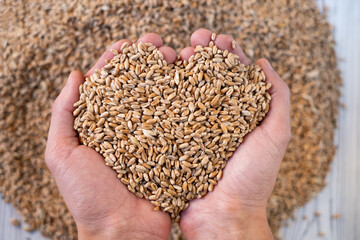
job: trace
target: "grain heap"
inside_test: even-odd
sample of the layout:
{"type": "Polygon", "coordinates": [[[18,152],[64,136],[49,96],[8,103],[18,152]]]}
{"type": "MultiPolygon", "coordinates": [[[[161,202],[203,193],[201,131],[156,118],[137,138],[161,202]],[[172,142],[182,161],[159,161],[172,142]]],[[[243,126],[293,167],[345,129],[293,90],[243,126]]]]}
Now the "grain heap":
{"type": "Polygon", "coordinates": [[[288,83],[291,93],[291,115],[292,137],[273,193],[268,204],[269,221],[273,231],[277,232],[282,222],[290,217],[296,208],[304,204],[324,187],[326,174],[335,151],[333,140],[341,81],[337,68],[331,26],[327,23],[325,15],[319,12],[314,0],[278,0],[274,1],[254,0],[181,0],[177,1],[155,0],[122,0],[118,1],[102,0],[61,1],[49,0],[10,1],[2,0],[0,6],[0,190],[5,201],[9,202],[22,214],[30,229],[39,228],[44,235],[56,239],[76,239],[76,226],[57,189],[56,185],[44,163],[44,153],[51,112],[51,104],[62,88],[71,70],[79,69],[85,72],[94,64],[106,47],[124,37],[136,42],[137,37],[152,31],[164,36],[164,44],[179,50],[188,45],[190,33],[199,28],[205,27],[215,32],[233,35],[252,62],[261,57],[267,57],[283,79],[288,83]]]}
{"type": "Polygon", "coordinates": [[[196,54],[187,61],[178,61],[168,66],[160,51],[150,43],[131,44],[123,43],[120,54],[114,49],[114,58],[88,78],[80,87],[80,100],[74,104],[75,128],[78,132],[81,142],[85,145],[91,147],[104,156],[106,165],[111,166],[118,174],[118,178],[138,197],[150,200],[157,210],[160,209],[170,213],[173,220],[179,222],[180,218],[179,213],[188,207],[190,200],[205,196],[208,191],[212,191],[220,178],[227,161],[242,141],[246,134],[255,128],[265,116],[269,109],[270,95],[267,91],[272,84],[265,84],[265,75],[259,66],[254,65],[246,66],[240,63],[237,55],[221,50],[211,41],[208,47],[199,46],[194,49],[196,54]]]}

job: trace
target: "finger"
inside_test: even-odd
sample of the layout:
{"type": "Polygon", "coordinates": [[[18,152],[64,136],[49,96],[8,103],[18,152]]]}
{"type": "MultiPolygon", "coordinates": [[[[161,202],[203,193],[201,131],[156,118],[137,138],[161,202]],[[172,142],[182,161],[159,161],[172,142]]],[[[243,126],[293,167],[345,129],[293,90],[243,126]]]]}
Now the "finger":
{"type": "Polygon", "coordinates": [[[270,108],[268,113],[261,125],[265,129],[267,129],[271,133],[281,134],[280,138],[283,139],[283,144],[286,145],[289,140],[290,134],[290,120],[289,116],[290,106],[290,94],[289,89],[287,85],[280,77],[275,71],[270,64],[266,59],[259,59],[256,63],[261,66],[266,76],[266,82],[272,84],[272,86],[269,90],[271,97],[270,108]]]}
{"type": "MultiPolygon", "coordinates": [[[[223,50],[227,49],[228,51],[238,55],[241,63],[248,65],[250,64],[250,61],[248,60],[239,44],[237,42],[235,49],[232,46],[234,39],[230,36],[225,34],[221,34],[217,36],[216,37],[214,41],[215,45],[220,49],[223,50]]],[[[191,39],[191,44],[194,48],[195,47],[199,45],[204,46],[208,46],[210,41],[211,41],[212,32],[210,30],[206,29],[199,29],[192,34],[191,39]]]]}
{"type": "Polygon", "coordinates": [[[66,139],[70,139],[78,144],[77,134],[73,128],[74,122],[74,118],[73,113],[74,109],[73,104],[79,100],[79,88],[80,84],[84,82],[84,77],[80,71],[73,71],[70,75],[66,84],[57,98],[53,104],[52,111],[51,123],[49,133],[49,141],[51,142],[62,141],[66,139]]]}
{"type": "Polygon", "coordinates": [[[198,29],[200,30],[196,30],[191,36],[191,40],[190,38],[191,44],[191,46],[194,47],[199,46],[197,45],[204,46],[208,46],[210,41],[211,41],[211,37],[212,33],[210,30],[206,29],[198,29]]]}
{"type": "Polygon", "coordinates": [[[163,42],[162,38],[157,34],[155,33],[148,33],[141,37],[137,42],[137,43],[141,42],[146,43],[151,43],[158,48],[161,53],[163,54],[165,61],[169,64],[173,63],[176,59],[176,52],[175,50],[171,48],[166,46],[162,46],[163,42]]]}
{"type": "Polygon", "coordinates": [[[242,49],[236,41],[235,50],[233,47],[234,38],[229,35],[223,34],[219,34],[221,35],[216,36],[216,38],[214,41],[215,44],[218,48],[222,50],[226,50],[239,56],[239,58],[240,62],[246,65],[249,65],[250,63],[250,62],[245,55],[242,49]]]}
{"type": "Polygon", "coordinates": [[[140,38],[137,42],[137,43],[141,42],[146,43],[151,43],[158,48],[162,46],[163,42],[162,38],[157,34],[155,33],[150,33],[146,34],[140,38]]]}
{"type": "Polygon", "coordinates": [[[115,43],[107,50],[102,55],[97,62],[85,75],[85,77],[88,77],[94,73],[96,69],[100,69],[102,67],[106,64],[106,60],[111,60],[114,56],[114,54],[109,50],[113,49],[117,50],[119,53],[121,50],[121,46],[126,42],[130,43],[128,44],[132,44],[132,42],[130,40],[126,39],[123,39],[115,43]]]}
{"type": "Polygon", "coordinates": [[[163,46],[159,48],[159,51],[163,54],[165,61],[169,64],[174,63],[176,59],[176,52],[175,50],[171,48],[166,46],[163,46]]]}
{"type": "Polygon", "coordinates": [[[194,55],[195,55],[194,49],[196,48],[192,47],[185,47],[187,48],[182,49],[180,53],[180,56],[182,60],[184,60],[188,61],[191,56],[194,55]]]}

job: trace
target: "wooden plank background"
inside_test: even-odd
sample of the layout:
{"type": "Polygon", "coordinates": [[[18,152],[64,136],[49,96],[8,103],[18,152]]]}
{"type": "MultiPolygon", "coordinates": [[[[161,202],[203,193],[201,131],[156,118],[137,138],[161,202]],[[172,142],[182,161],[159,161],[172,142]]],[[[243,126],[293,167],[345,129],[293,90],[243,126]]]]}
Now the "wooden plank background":
{"type": "Polygon", "coordinates": [[[283,239],[290,240],[314,240],[318,239],[329,240],[360,240],[360,162],[358,161],[360,156],[360,83],[360,0],[319,0],[318,2],[321,10],[325,4],[329,8],[328,15],[329,22],[334,26],[334,35],[337,43],[336,48],[339,59],[339,68],[341,69],[344,83],[342,94],[341,102],[345,104],[345,108],[340,110],[335,140],[337,147],[337,152],[329,174],[327,178],[328,186],[315,198],[304,207],[298,210],[296,215],[296,219],[292,221],[288,221],[288,227],[284,227],[282,230],[283,239]],[[340,214],[338,219],[333,218],[333,214],[340,214]],[[321,216],[315,216],[314,212],[319,212],[321,216]]]}
{"type": "MultiPolygon", "coordinates": [[[[340,60],[339,64],[344,81],[341,100],[346,107],[340,110],[338,125],[335,138],[335,142],[338,148],[331,170],[327,178],[328,186],[316,197],[305,206],[297,211],[295,219],[288,221],[281,231],[281,236],[286,240],[355,240],[360,239],[360,163],[358,159],[360,155],[360,61],[360,0],[317,0],[321,10],[325,5],[329,7],[328,19],[334,26],[334,33],[337,43],[336,50],[340,60]],[[334,219],[333,214],[338,214],[340,218],[334,219]],[[316,217],[315,212],[321,214],[316,217]]],[[[32,239],[41,240],[46,239],[37,231],[29,234],[20,227],[13,226],[10,222],[11,218],[21,219],[20,215],[8,204],[0,201],[0,240],[28,240],[32,239]]],[[[22,227],[26,226],[22,222],[22,227]]]]}

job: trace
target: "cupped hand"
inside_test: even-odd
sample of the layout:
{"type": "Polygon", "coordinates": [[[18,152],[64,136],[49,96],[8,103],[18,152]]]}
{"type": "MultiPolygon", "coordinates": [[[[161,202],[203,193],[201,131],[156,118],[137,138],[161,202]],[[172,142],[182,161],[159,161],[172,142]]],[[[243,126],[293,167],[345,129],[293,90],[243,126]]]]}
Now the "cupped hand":
{"type": "MultiPolygon", "coordinates": [[[[115,171],[105,165],[103,157],[93,149],[79,144],[78,136],[74,128],[73,105],[79,98],[79,86],[84,82],[84,76],[78,71],[74,71],[70,75],[65,86],[53,105],[52,115],[45,157],[46,162],[54,177],[60,191],[77,225],[79,239],[169,239],[171,227],[171,221],[169,215],[160,211],[153,211],[154,207],[148,200],[137,198],[133,193],[129,192],[127,188],[117,177],[115,171]]],[[[151,42],[162,52],[166,61],[170,63],[175,62],[176,52],[172,49],[162,45],[162,39],[157,34],[147,34],[138,40],[142,42],[151,42]]],[[[115,49],[120,51],[122,44],[130,41],[125,39],[119,41],[113,45],[105,52],[94,66],[85,76],[90,76],[95,70],[105,65],[105,60],[109,60],[114,56],[110,50],[115,49]]]]}
{"type": "MultiPolygon", "coordinates": [[[[273,69],[267,60],[261,59],[256,62],[261,66],[266,76],[266,82],[273,84],[269,91],[272,98],[269,112],[259,126],[246,136],[244,141],[229,160],[224,170],[222,178],[212,192],[208,193],[205,197],[191,201],[189,208],[182,213],[180,227],[187,239],[273,239],[266,217],[266,205],[274,186],[283,157],[290,138],[289,105],[289,90],[287,86],[273,69]]],[[[211,38],[212,31],[201,29],[193,33],[191,37],[191,46],[182,50],[181,55],[183,59],[187,59],[194,54],[194,47],[198,45],[207,46],[211,38]]],[[[233,38],[222,34],[217,36],[214,42],[222,50],[228,49],[229,51],[238,55],[241,62],[245,64],[251,64],[238,44],[234,50],[232,46],[233,38]]]]}
{"type": "MultiPolygon", "coordinates": [[[[115,239],[119,238],[134,239],[169,239],[171,223],[169,215],[158,211],[153,211],[153,207],[149,201],[135,197],[118,179],[115,172],[104,164],[103,157],[94,150],[90,148],[79,144],[77,133],[73,129],[73,105],[79,98],[78,88],[85,79],[80,72],[75,71],[70,75],[66,85],[53,105],[53,112],[46,151],[46,162],[54,177],[61,193],[77,225],[80,239],[115,239]]],[[[258,239],[272,237],[266,219],[266,203],[272,191],[279,168],[290,136],[289,117],[289,92],[287,86],[280,78],[264,58],[257,62],[263,69],[269,82],[273,85],[270,91],[272,98],[269,112],[264,121],[253,132],[249,134],[234,155],[229,161],[224,171],[223,178],[212,192],[207,194],[204,198],[191,201],[190,206],[182,215],[181,228],[187,239],[198,238],[204,239],[221,238],[232,238],[258,239]]],[[[196,45],[208,46],[212,32],[202,29],[195,32],[191,38],[192,47],[184,48],[179,55],[184,61],[194,54],[193,50],[196,45]]],[[[150,42],[159,48],[168,64],[174,62],[176,58],[176,52],[171,48],[162,46],[162,40],[157,34],[148,34],[138,40],[144,42],[150,42]]],[[[214,43],[221,49],[226,49],[238,55],[241,62],[250,64],[239,45],[232,50],[232,37],[225,35],[218,35],[214,43]]],[[[114,55],[108,49],[95,65],[85,76],[90,76],[95,70],[105,65],[105,60],[110,60],[114,55]]],[[[121,40],[110,47],[119,51],[124,42],[132,43],[128,40],[121,40]]]]}

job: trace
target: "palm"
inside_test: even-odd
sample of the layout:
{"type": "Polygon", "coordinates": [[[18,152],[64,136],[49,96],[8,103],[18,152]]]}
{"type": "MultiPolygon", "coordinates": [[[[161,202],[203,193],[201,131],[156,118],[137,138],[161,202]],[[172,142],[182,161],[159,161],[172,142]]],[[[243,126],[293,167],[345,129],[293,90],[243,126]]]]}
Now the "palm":
{"type": "Polygon", "coordinates": [[[274,146],[269,138],[264,133],[265,130],[263,126],[260,126],[247,136],[244,141],[234,154],[225,167],[223,177],[215,188],[213,192],[208,193],[205,197],[191,201],[189,208],[182,214],[182,221],[185,222],[193,220],[195,215],[203,214],[205,215],[209,213],[209,206],[212,206],[221,208],[223,206],[218,206],[219,203],[223,204],[229,202],[234,202],[234,205],[251,206],[260,206],[265,204],[268,198],[271,193],[272,187],[276,178],[280,163],[274,161],[280,157],[270,153],[274,151],[274,146]],[[272,165],[268,163],[275,163],[272,165]]]}
{"type": "MultiPolygon", "coordinates": [[[[167,239],[171,229],[171,220],[168,214],[153,210],[154,206],[147,200],[138,198],[127,190],[126,186],[120,182],[113,170],[105,165],[103,157],[88,147],[79,145],[78,136],[74,129],[73,105],[79,98],[79,86],[84,80],[83,74],[75,71],[69,76],[69,80],[59,96],[54,103],[45,159],[48,166],[53,174],[62,195],[78,226],[93,232],[104,231],[111,229],[124,233],[122,229],[147,238],[151,236],[155,239],[167,239]]],[[[175,50],[162,46],[162,40],[157,34],[147,34],[140,40],[144,42],[151,42],[163,52],[165,60],[174,63],[176,55],[175,50]]],[[[90,76],[95,70],[100,68],[105,64],[105,60],[111,59],[113,55],[108,49],[85,76],[90,76]]],[[[110,48],[119,50],[124,42],[132,43],[125,39],[117,42],[110,48]]]]}
{"type": "Polygon", "coordinates": [[[115,173],[110,167],[105,166],[103,157],[97,153],[92,149],[85,146],[77,146],[70,155],[72,160],[67,167],[68,170],[64,174],[59,187],[62,192],[68,207],[75,219],[75,220],[87,225],[100,226],[104,222],[121,217],[126,217],[125,221],[132,226],[138,231],[142,231],[161,238],[166,238],[167,231],[163,229],[170,229],[171,223],[170,218],[167,214],[160,212],[154,212],[153,207],[149,201],[138,198],[133,194],[127,190],[126,186],[120,182],[115,173]],[[65,193],[69,190],[69,194],[65,193]]]}
{"type": "MultiPolygon", "coordinates": [[[[191,228],[203,219],[208,219],[208,221],[219,221],[219,219],[214,219],[214,212],[218,209],[220,214],[226,210],[230,210],[230,212],[239,212],[244,208],[259,207],[266,208],[266,203],[272,191],[290,135],[289,112],[289,91],[287,86],[264,59],[261,59],[256,62],[261,66],[265,73],[268,82],[272,84],[270,91],[272,98],[269,111],[266,117],[258,127],[246,136],[244,141],[236,151],[225,167],[223,177],[215,188],[213,192],[208,193],[205,197],[191,201],[189,208],[182,213],[181,228],[186,231],[191,228]]],[[[199,30],[197,35],[192,37],[192,44],[207,43],[196,39],[203,39],[201,35],[209,35],[209,32],[199,30]]],[[[244,64],[250,63],[242,51],[238,46],[236,53],[244,64]]],[[[229,47],[229,40],[224,37],[215,44],[229,47]]]]}

